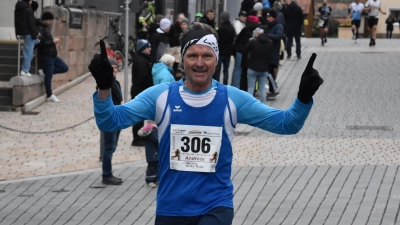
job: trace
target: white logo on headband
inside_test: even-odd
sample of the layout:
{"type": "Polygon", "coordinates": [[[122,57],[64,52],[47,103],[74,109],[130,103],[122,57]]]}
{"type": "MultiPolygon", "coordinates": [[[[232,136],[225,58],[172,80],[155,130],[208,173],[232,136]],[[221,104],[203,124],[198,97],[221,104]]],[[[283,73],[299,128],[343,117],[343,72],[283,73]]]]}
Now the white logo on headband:
{"type": "Polygon", "coordinates": [[[211,47],[215,53],[218,61],[219,55],[219,50],[217,41],[214,35],[210,34],[208,34],[200,39],[196,44],[205,45],[211,47]]]}

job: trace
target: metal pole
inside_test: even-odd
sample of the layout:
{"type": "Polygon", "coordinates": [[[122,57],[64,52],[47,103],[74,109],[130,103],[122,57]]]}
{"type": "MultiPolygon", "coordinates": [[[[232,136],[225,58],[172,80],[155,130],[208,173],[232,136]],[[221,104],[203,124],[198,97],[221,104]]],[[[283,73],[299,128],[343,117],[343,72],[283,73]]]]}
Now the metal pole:
{"type": "Polygon", "coordinates": [[[20,65],[21,49],[21,38],[18,34],[17,36],[18,42],[18,76],[20,76],[20,65]]]}
{"type": "Polygon", "coordinates": [[[124,73],[124,101],[127,102],[128,100],[128,62],[129,64],[128,55],[129,51],[128,47],[129,39],[129,25],[128,27],[129,19],[129,6],[130,0],[125,0],[125,13],[126,11],[125,20],[125,54],[124,73]]]}

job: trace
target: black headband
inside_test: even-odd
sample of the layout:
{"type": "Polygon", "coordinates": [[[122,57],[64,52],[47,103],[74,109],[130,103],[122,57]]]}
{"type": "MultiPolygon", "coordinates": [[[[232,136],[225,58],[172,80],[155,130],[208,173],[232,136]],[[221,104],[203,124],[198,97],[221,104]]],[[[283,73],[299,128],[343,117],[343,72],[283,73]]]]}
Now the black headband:
{"type": "Polygon", "coordinates": [[[219,54],[218,43],[216,37],[210,31],[203,29],[197,29],[189,32],[182,40],[181,51],[182,61],[187,50],[191,45],[198,44],[205,45],[211,47],[216,55],[218,62],[219,54]]]}

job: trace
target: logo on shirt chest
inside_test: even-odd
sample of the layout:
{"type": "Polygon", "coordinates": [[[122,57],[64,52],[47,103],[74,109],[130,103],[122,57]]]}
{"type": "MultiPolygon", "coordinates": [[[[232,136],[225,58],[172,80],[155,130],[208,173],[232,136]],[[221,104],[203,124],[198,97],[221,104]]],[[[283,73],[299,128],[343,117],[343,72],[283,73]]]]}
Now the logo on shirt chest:
{"type": "Polygon", "coordinates": [[[182,108],[181,110],[180,105],[177,106],[176,104],[173,110],[173,112],[182,112],[182,108]]]}

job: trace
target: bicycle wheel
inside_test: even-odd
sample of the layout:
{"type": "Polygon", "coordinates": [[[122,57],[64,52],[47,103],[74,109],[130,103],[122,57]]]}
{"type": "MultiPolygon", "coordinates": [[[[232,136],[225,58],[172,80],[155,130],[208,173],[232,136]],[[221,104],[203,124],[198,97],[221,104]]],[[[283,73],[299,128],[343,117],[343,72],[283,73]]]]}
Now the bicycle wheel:
{"type": "Polygon", "coordinates": [[[124,69],[124,65],[125,61],[123,54],[119,51],[115,51],[115,59],[118,65],[118,71],[120,72],[124,69]]]}

